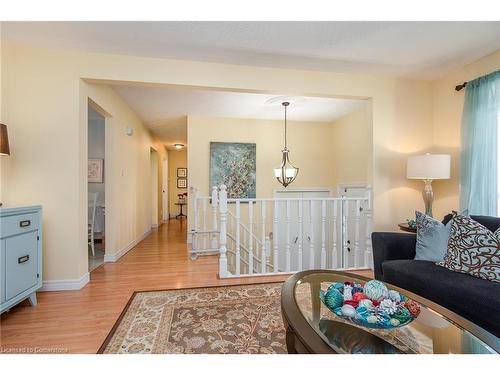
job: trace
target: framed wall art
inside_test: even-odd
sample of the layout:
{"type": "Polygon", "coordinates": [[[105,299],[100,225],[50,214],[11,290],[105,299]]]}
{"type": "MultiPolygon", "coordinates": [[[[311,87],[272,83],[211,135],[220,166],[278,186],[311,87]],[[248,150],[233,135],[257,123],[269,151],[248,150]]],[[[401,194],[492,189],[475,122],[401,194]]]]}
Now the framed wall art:
{"type": "Polygon", "coordinates": [[[187,178],[187,168],[177,168],[177,177],[180,178],[187,178]]]}
{"type": "Polygon", "coordinates": [[[228,198],[232,199],[241,198],[256,198],[256,143],[240,143],[210,142],[210,172],[209,191],[211,191],[211,187],[223,184],[227,187],[228,198]]]}
{"type": "Polygon", "coordinates": [[[104,160],[102,159],[88,159],[88,182],[91,183],[103,183],[103,168],[104,160]]]}

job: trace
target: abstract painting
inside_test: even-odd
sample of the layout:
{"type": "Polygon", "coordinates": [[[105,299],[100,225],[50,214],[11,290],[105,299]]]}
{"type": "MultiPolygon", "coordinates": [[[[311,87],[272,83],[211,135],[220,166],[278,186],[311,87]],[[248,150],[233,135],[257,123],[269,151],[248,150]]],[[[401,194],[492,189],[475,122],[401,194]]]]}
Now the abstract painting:
{"type": "Polygon", "coordinates": [[[209,192],[212,186],[219,186],[223,184],[227,187],[228,198],[236,199],[241,198],[256,198],[256,143],[238,143],[210,142],[210,181],[209,192]]]}

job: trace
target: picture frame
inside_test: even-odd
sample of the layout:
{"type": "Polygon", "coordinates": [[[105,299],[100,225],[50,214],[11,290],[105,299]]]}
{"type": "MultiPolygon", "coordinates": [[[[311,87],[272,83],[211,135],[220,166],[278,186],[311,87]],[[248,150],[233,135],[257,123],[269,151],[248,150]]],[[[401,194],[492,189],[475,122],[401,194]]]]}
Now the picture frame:
{"type": "Polygon", "coordinates": [[[187,188],[187,179],[185,178],[178,178],[177,181],[177,188],[183,189],[187,188]]]}
{"type": "Polygon", "coordinates": [[[180,178],[187,178],[187,168],[177,168],[177,177],[180,178]]]}
{"type": "Polygon", "coordinates": [[[227,195],[229,199],[241,199],[256,198],[256,143],[226,142],[210,142],[210,159],[209,182],[209,192],[212,186],[219,186],[225,184],[227,191],[227,195]]]}
{"type": "Polygon", "coordinates": [[[103,171],[104,159],[88,159],[88,182],[91,183],[103,183],[103,171]]]}

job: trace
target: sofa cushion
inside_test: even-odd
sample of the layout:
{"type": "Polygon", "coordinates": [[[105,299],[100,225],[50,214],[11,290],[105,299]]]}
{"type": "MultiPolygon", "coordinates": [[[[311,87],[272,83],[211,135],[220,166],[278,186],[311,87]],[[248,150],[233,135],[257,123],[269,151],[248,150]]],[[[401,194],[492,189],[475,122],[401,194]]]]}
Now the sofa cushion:
{"type": "Polygon", "coordinates": [[[451,222],[451,234],[449,239],[447,253],[443,260],[437,264],[452,271],[470,274],[470,275],[497,282],[500,282],[500,230],[497,229],[494,233],[478,222],[471,218],[461,215],[456,215],[451,222]]]}
{"type": "Polygon", "coordinates": [[[416,251],[415,260],[425,260],[437,262],[443,261],[447,251],[448,239],[449,241],[451,226],[453,221],[448,222],[446,225],[439,221],[429,216],[418,211],[415,211],[417,228],[416,239],[416,251]]]}
{"type": "Polygon", "coordinates": [[[422,296],[449,309],[480,326],[500,338],[500,319],[495,318],[500,316],[500,284],[468,275],[451,271],[445,268],[441,267],[430,261],[412,260],[390,260],[382,263],[383,275],[383,281],[387,282],[422,296]]]}

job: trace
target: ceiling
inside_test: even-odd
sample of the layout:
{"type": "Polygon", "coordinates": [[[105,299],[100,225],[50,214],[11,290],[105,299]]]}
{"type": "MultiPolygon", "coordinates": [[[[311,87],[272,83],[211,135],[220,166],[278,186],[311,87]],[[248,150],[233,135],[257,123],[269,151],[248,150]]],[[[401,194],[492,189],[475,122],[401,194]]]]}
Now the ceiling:
{"type": "Polygon", "coordinates": [[[173,86],[163,87],[153,87],[114,85],[113,88],[138,115],[142,120],[167,147],[177,143],[187,144],[186,116],[195,116],[283,120],[284,112],[281,102],[286,101],[291,101],[288,111],[288,119],[292,121],[330,122],[364,105],[365,101],[359,100],[313,97],[287,97],[268,94],[185,88],[173,86]]]}
{"type": "Polygon", "coordinates": [[[4,38],[26,44],[98,52],[142,56],[285,68],[373,74],[429,80],[438,78],[448,71],[465,65],[500,49],[500,22],[184,22],[5,22],[4,38]]]}

